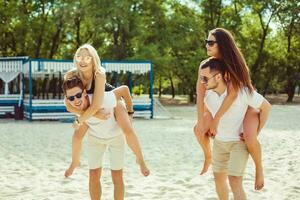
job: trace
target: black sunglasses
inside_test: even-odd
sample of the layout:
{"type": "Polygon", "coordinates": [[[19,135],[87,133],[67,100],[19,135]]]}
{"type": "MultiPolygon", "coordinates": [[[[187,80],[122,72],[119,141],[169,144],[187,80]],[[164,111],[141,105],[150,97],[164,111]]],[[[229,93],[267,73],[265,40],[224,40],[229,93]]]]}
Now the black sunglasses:
{"type": "Polygon", "coordinates": [[[217,73],[215,74],[211,77],[209,78],[205,76],[200,76],[200,81],[206,84],[206,82],[207,84],[209,80],[214,77],[218,74],[220,73],[217,73]]]}
{"type": "Polygon", "coordinates": [[[80,92],[78,93],[73,96],[71,96],[67,97],[68,100],[73,101],[75,100],[75,96],[78,100],[79,99],[82,97],[82,93],[84,92],[80,92]]]}
{"type": "Polygon", "coordinates": [[[209,40],[205,39],[205,44],[206,44],[211,47],[216,43],[217,43],[217,41],[211,40],[209,40]]]}

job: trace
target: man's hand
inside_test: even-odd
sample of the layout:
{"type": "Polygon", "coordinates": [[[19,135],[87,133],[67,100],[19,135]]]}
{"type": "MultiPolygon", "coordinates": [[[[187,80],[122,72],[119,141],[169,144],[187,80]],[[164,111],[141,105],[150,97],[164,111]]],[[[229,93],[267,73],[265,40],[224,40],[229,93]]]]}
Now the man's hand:
{"type": "Polygon", "coordinates": [[[107,112],[103,109],[101,109],[97,111],[94,116],[95,117],[101,120],[107,120],[110,116],[110,112],[107,112]]]}
{"type": "Polygon", "coordinates": [[[244,133],[241,133],[239,134],[240,138],[241,141],[245,142],[244,135],[244,133]]]}
{"type": "Polygon", "coordinates": [[[197,133],[198,134],[203,134],[203,133],[207,135],[209,137],[215,138],[214,137],[216,136],[214,135],[209,131],[211,130],[209,130],[205,132],[206,131],[202,128],[205,127],[199,123],[201,122],[197,122],[195,126],[195,130],[197,133]]]}

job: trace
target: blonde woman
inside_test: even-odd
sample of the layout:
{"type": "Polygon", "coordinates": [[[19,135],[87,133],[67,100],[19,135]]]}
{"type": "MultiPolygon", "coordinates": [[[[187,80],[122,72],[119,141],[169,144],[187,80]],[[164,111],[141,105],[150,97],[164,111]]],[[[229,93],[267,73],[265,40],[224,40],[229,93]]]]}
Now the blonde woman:
{"type": "Polygon", "coordinates": [[[146,177],[150,173],[145,163],[138,139],[133,128],[129,115],[132,116],[133,112],[132,100],[127,86],[122,86],[114,89],[108,84],[106,84],[106,80],[105,69],[101,65],[101,61],[95,48],[89,44],[85,44],[78,48],[75,54],[74,59],[75,68],[66,73],[65,80],[69,79],[75,75],[79,77],[83,83],[83,85],[88,94],[93,94],[92,101],[89,107],[84,111],[74,108],[65,98],[65,102],[67,110],[78,115],[73,125],[75,129],[72,142],[72,162],[68,170],[66,170],[65,175],[67,177],[71,175],[76,167],[79,165],[80,152],[81,148],[82,140],[87,130],[80,129],[80,126],[88,119],[93,116],[102,119],[107,119],[110,115],[103,112],[101,108],[103,101],[105,88],[107,90],[112,90],[115,95],[117,100],[121,99],[123,97],[126,103],[128,113],[121,110],[116,110],[117,122],[125,135],[127,143],[135,155],[137,162],[140,166],[141,173],[146,177]]]}

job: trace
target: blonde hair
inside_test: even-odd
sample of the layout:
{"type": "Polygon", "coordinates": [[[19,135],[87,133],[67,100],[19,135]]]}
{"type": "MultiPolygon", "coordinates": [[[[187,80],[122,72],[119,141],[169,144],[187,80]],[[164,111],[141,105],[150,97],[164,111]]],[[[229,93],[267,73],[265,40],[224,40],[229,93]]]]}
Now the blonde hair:
{"type": "Polygon", "coordinates": [[[99,56],[96,50],[92,45],[88,44],[84,44],[77,49],[73,59],[74,64],[76,67],[77,74],[83,81],[83,76],[80,70],[78,70],[76,59],[75,59],[77,54],[83,49],[86,49],[90,54],[92,58],[92,62],[93,68],[92,66],[93,74],[96,75],[97,73],[104,74],[105,74],[105,70],[101,65],[101,61],[99,56]]]}

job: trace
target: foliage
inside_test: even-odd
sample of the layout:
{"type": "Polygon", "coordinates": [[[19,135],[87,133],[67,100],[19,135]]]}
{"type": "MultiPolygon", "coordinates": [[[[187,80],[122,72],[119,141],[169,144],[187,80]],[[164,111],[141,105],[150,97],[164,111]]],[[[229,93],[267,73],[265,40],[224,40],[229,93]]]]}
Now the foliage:
{"type": "MultiPolygon", "coordinates": [[[[293,100],[295,86],[300,85],[300,5],[297,0],[268,0],[264,1],[246,0],[203,0],[199,1],[161,0],[154,1],[144,0],[74,0],[12,1],[0,0],[0,56],[29,56],[33,58],[70,59],[79,46],[85,43],[91,43],[98,51],[102,59],[113,60],[152,60],[154,71],[154,88],[157,93],[185,94],[189,95],[191,101],[194,101],[198,67],[200,62],[207,57],[205,47],[203,42],[210,30],[217,27],[224,27],[232,32],[244,56],[251,71],[253,81],[258,90],[264,94],[274,92],[286,92],[289,96],[288,102],[293,100]]],[[[133,89],[139,94],[143,89],[139,86],[133,89]]]]}

